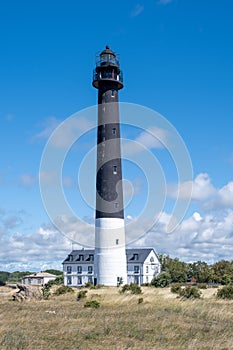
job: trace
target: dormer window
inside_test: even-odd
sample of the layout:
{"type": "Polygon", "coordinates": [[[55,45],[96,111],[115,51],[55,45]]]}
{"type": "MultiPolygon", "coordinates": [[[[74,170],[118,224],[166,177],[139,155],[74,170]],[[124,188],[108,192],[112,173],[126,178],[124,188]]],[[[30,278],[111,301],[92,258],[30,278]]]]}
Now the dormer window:
{"type": "Polygon", "coordinates": [[[113,174],[116,175],[117,173],[117,166],[115,165],[113,165],[113,174]]]}
{"type": "Polygon", "coordinates": [[[138,260],[138,255],[139,254],[135,253],[133,255],[133,260],[138,260]]]}
{"type": "Polygon", "coordinates": [[[80,254],[77,260],[78,261],[83,261],[84,259],[84,255],[82,254],[80,254]]]}

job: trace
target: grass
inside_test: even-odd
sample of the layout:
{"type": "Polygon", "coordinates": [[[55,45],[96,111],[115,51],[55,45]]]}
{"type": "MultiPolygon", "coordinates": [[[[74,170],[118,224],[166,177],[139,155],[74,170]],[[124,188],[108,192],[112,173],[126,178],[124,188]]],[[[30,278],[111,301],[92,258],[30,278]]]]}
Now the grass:
{"type": "Polygon", "coordinates": [[[86,298],[82,301],[76,302],[78,290],[71,294],[55,296],[48,300],[18,303],[12,301],[6,294],[0,295],[0,311],[1,315],[0,330],[0,350],[12,349],[39,350],[45,349],[68,350],[84,349],[93,350],[105,349],[112,350],[139,349],[152,350],[156,349],[161,350],[199,350],[228,350],[233,349],[233,301],[217,300],[214,294],[218,291],[214,289],[203,290],[204,299],[198,300],[183,300],[177,299],[175,294],[170,293],[170,288],[159,289],[147,287],[142,287],[143,303],[138,303],[138,295],[123,295],[118,292],[120,288],[106,288],[95,290],[89,290],[86,298]],[[98,309],[83,307],[87,300],[98,300],[101,304],[98,309]]]}

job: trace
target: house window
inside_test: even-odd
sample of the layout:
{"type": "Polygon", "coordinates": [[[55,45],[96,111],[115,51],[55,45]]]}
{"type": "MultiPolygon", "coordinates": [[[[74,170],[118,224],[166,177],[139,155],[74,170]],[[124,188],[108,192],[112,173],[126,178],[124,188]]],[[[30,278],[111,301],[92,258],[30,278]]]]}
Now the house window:
{"type": "Polygon", "coordinates": [[[82,273],[82,266],[77,266],[77,273],[80,274],[82,273]]]}
{"type": "Polygon", "coordinates": [[[72,280],[71,276],[68,276],[67,279],[67,285],[71,285],[72,284],[72,280]]]}
{"type": "Polygon", "coordinates": [[[111,92],[111,96],[114,97],[115,95],[115,93],[113,89],[111,92]]]}
{"type": "Polygon", "coordinates": [[[93,270],[93,267],[92,266],[88,266],[88,274],[92,274],[93,270]]]}
{"type": "Polygon", "coordinates": [[[92,276],[88,276],[88,283],[89,281],[92,285],[93,284],[93,280],[92,276]]]}
{"type": "Polygon", "coordinates": [[[79,275],[77,281],[78,285],[82,285],[82,277],[80,276],[79,275]]]}
{"type": "Polygon", "coordinates": [[[68,260],[71,261],[73,261],[73,256],[71,255],[70,254],[68,260]]]}
{"type": "Polygon", "coordinates": [[[112,128],[112,134],[115,135],[116,135],[116,128],[114,128],[116,127],[112,128]]]}
{"type": "Polygon", "coordinates": [[[91,254],[89,256],[89,261],[94,261],[94,256],[95,255],[91,254]]]}
{"type": "Polygon", "coordinates": [[[116,175],[117,173],[117,166],[115,164],[113,167],[113,174],[116,175]]]}
{"type": "Polygon", "coordinates": [[[72,267],[71,266],[67,266],[67,274],[71,274],[72,272],[72,267]]]}
{"type": "Polygon", "coordinates": [[[148,276],[146,276],[146,283],[150,282],[149,281],[148,276]]]}
{"type": "Polygon", "coordinates": [[[146,273],[149,273],[149,268],[150,267],[146,266],[146,273]]]}
{"type": "Polygon", "coordinates": [[[82,261],[84,260],[84,256],[83,255],[79,255],[79,259],[77,260],[82,261]]]}
{"type": "Polygon", "coordinates": [[[134,273],[139,273],[139,266],[137,265],[135,266],[134,267],[134,273]]]}
{"type": "Polygon", "coordinates": [[[136,253],[134,254],[133,255],[133,260],[138,260],[138,254],[136,253]]]}
{"type": "Polygon", "coordinates": [[[139,285],[139,276],[134,276],[134,283],[138,285],[139,285]]]}
{"type": "Polygon", "coordinates": [[[118,208],[118,203],[116,201],[114,204],[115,209],[116,208],[118,208]]]}
{"type": "Polygon", "coordinates": [[[119,239],[116,239],[116,245],[120,244],[119,243],[119,239]]]}

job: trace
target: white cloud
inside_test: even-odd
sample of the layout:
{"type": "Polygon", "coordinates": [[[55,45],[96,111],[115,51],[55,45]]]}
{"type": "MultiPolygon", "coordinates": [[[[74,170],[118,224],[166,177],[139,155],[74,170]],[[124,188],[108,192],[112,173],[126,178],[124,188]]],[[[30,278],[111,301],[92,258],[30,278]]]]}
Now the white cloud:
{"type": "Polygon", "coordinates": [[[168,185],[167,188],[167,192],[169,197],[173,198],[177,198],[179,190],[179,194],[180,198],[186,198],[190,196],[191,188],[192,190],[191,199],[194,201],[201,201],[206,200],[215,195],[216,195],[217,191],[212,184],[209,175],[205,173],[200,173],[202,174],[198,174],[194,180],[178,184],[179,185],[168,185]]]}
{"type": "Polygon", "coordinates": [[[131,17],[136,17],[140,15],[144,10],[144,6],[139,4],[137,4],[134,9],[133,9],[131,13],[131,17]]]}
{"type": "Polygon", "coordinates": [[[123,142],[123,152],[124,156],[128,156],[140,153],[145,151],[145,149],[160,149],[166,147],[168,147],[168,136],[166,131],[160,128],[154,127],[152,127],[145,130],[137,137],[132,141],[127,141],[123,142]]]}
{"type": "Polygon", "coordinates": [[[228,211],[219,213],[219,212],[214,215],[207,214],[202,216],[197,212],[182,222],[173,233],[169,234],[166,233],[167,220],[169,220],[169,215],[167,214],[161,219],[159,221],[154,228],[139,241],[137,243],[138,246],[153,246],[157,252],[171,255],[171,256],[180,258],[180,260],[187,261],[192,261],[203,260],[209,263],[223,259],[232,260],[233,252],[233,210],[228,210],[228,211]]]}

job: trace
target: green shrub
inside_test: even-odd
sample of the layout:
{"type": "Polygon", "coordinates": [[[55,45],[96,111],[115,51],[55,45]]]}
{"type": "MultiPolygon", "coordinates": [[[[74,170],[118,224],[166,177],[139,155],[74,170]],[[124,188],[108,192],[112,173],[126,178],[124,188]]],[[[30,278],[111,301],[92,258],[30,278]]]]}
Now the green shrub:
{"type": "Polygon", "coordinates": [[[217,291],[217,298],[222,299],[229,299],[229,300],[233,299],[233,286],[228,285],[223,287],[217,291]]]}
{"type": "Polygon", "coordinates": [[[132,283],[130,285],[126,284],[127,285],[122,286],[122,288],[120,292],[123,293],[127,292],[128,291],[132,293],[130,294],[141,294],[142,292],[141,287],[139,285],[132,283]]]}
{"type": "Polygon", "coordinates": [[[82,299],[86,298],[86,295],[88,291],[86,290],[82,290],[78,292],[76,300],[79,301],[82,299]]]}
{"type": "Polygon", "coordinates": [[[160,273],[157,277],[153,278],[152,282],[151,280],[151,285],[153,285],[155,287],[161,287],[163,288],[169,286],[171,282],[172,281],[171,276],[169,272],[164,271],[160,273]]]}
{"type": "Polygon", "coordinates": [[[143,303],[144,299],[142,297],[138,299],[138,304],[139,304],[143,303]]]}
{"type": "Polygon", "coordinates": [[[92,284],[89,280],[85,285],[86,288],[91,288],[92,286],[92,284]]]}
{"type": "Polygon", "coordinates": [[[199,283],[198,285],[197,283],[197,287],[200,289],[207,289],[207,284],[203,283],[199,283]]]}
{"type": "Polygon", "coordinates": [[[89,300],[91,301],[87,301],[84,305],[84,307],[89,308],[99,308],[100,306],[100,302],[96,300],[89,300]]]}
{"type": "Polygon", "coordinates": [[[89,288],[92,289],[100,289],[104,287],[104,285],[100,284],[95,285],[97,286],[93,286],[93,285],[89,288]]]}
{"type": "Polygon", "coordinates": [[[72,293],[75,291],[69,286],[61,285],[63,286],[58,287],[54,293],[54,295],[60,295],[68,293],[72,293]]]}
{"type": "Polygon", "coordinates": [[[177,294],[179,294],[181,290],[181,284],[179,283],[175,283],[177,284],[173,284],[171,287],[171,292],[177,294]]]}
{"type": "Polygon", "coordinates": [[[44,287],[43,289],[42,287],[42,292],[43,298],[44,300],[48,300],[51,294],[50,291],[50,289],[46,287],[44,287]]]}
{"type": "Polygon", "coordinates": [[[185,288],[181,288],[180,293],[179,291],[179,296],[184,298],[191,299],[199,299],[201,297],[201,293],[199,289],[197,287],[193,286],[186,286],[185,288]]]}

